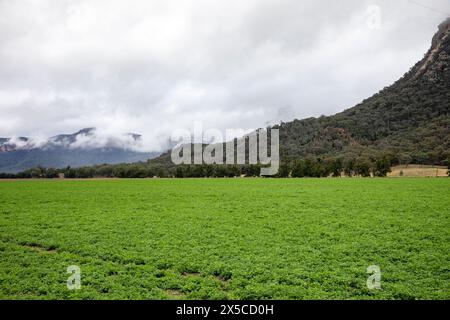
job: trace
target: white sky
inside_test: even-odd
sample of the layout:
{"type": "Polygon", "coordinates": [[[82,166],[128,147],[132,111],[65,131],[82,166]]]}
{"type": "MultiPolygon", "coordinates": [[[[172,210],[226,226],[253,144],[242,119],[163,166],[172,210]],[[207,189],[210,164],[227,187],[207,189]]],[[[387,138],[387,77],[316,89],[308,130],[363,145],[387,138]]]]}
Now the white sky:
{"type": "Polygon", "coordinates": [[[255,128],[277,122],[335,113],[352,106],[395,81],[426,53],[439,23],[450,15],[450,0],[375,0],[371,1],[357,0],[222,0],[141,0],[84,0],[77,1],[61,0],[0,0],[0,137],[19,136],[45,137],[57,134],[74,132],[85,127],[93,127],[112,135],[133,132],[142,134],[148,150],[159,150],[173,130],[192,127],[194,121],[202,121],[204,128],[255,128]],[[381,18],[378,28],[370,8],[374,5],[380,6],[381,18]]]}

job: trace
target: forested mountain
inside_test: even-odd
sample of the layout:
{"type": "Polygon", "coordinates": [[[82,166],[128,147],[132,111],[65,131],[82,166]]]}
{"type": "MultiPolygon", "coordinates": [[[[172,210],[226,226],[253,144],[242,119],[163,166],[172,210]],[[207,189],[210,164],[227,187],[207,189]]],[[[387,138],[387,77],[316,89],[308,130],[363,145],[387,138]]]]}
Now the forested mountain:
{"type": "MultiPolygon", "coordinates": [[[[318,175],[330,173],[334,170],[366,175],[372,170],[377,172],[377,163],[381,166],[412,163],[423,164],[447,165],[450,154],[450,18],[439,26],[438,31],[432,40],[431,47],[422,60],[415,65],[398,81],[357,105],[338,114],[283,123],[272,128],[280,129],[280,152],[284,175],[299,166],[298,162],[306,161],[310,166],[314,163],[324,168],[318,175]]],[[[151,161],[150,164],[172,168],[169,152],[151,161]]]]}
{"type": "Polygon", "coordinates": [[[285,161],[310,156],[339,156],[344,158],[367,157],[389,153],[402,162],[436,164],[445,164],[450,152],[450,18],[439,26],[439,31],[433,38],[431,47],[423,59],[414,66],[400,80],[354,107],[332,116],[293,121],[279,125],[282,157],[285,161]]]}

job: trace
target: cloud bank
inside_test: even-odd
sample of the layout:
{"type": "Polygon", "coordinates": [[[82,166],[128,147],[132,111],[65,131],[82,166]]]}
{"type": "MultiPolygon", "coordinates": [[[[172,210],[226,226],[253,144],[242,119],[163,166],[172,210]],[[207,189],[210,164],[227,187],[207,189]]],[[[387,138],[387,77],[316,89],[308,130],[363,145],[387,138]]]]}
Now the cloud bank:
{"type": "Polygon", "coordinates": [[[171,132],[179,128],[191,128],[194,121],[201,121],[204,128],[257,128],[272,123],[337,112],[352,106],[396,80],[424,55],[439,23],[445,19],[450,7],[448,0],[416,1],[388,1],[238,0],[217,1],[199,0],[174,1],[62,0],[22,1],[0,0],[0,136],[23,136],[46,137],[87,127],[97,127],[104,137],[120,137],[125,131],[143,134],[142,147],[149,151],[165,149],[171,132]],[[373,7],[380,9],[379,24],[373,24],[373,7]]]}

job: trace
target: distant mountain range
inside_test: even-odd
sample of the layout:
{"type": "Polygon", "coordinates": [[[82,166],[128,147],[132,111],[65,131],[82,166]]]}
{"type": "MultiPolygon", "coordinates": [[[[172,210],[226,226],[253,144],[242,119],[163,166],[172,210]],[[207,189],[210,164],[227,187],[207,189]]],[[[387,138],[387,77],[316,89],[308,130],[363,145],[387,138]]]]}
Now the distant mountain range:
{"type": "Polygon", "coordinates": [[[61,168],[69,166],[74,167],[86,166],[106,163],[110,164],[125,163],[144,161],[155,157],[160,153],[150,152],[143,152],[137,151],[141,141],[141,136],[133,133],[127,133],[118,137],[106,136],[98,134],[96,128],[86,128],[72,134],[63,134],[54,136],[42,141],[35,140],[27,137],[7,138],[0,138],[0,172],[9,173],[14,173],[38,166],[46,167],[61,168]]]}

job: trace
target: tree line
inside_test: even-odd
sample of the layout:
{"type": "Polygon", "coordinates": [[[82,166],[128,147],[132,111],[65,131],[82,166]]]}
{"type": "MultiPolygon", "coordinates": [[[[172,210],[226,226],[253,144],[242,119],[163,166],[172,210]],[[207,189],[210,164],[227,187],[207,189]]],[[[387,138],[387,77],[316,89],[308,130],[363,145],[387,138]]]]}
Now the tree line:
{"type": "MultiPolygon", "coordinates": [[[[90,178],[151,178],[155,177],[164,178],[195,178],[256,177],[260,176],[261,165],[218,165],[214,164],[166,166],[161,164],[156,165],[149,161],[130,164],[119,164],[113,165],[107,164],[76,168],[68,167],[61,169],[38,167],[14,174],[10,173],[0,173],[0,179],[55,178],[79,179],[90,178]]],[[[391,170],[391,166],[399,164],[399,160],[390,154],[377,158],[360,157],[356,158],[307,158],[281,163],[278,173],[275,177],[279,178],[328,177],[354,176],[365,177],[385,177],[391,170]]]]}

